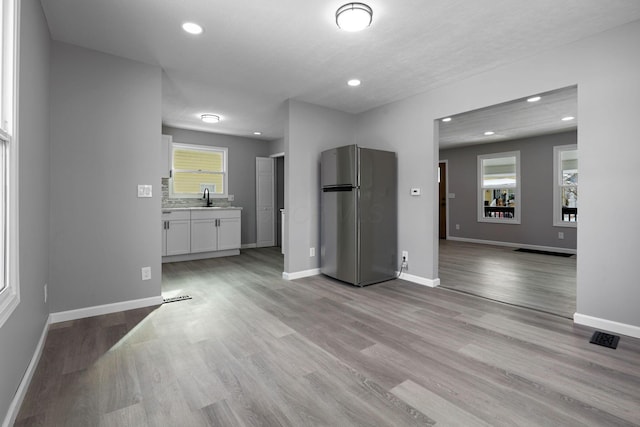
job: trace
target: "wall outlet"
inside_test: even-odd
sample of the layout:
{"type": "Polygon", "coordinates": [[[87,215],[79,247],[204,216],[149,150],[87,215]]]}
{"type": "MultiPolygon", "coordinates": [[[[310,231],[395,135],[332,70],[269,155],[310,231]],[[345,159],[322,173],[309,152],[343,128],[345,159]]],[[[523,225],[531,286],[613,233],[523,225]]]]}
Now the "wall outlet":
{"type": "Polygon", "coordinates": [[[403,262],[404,262],[408,263],[408,251],[402,251],[402,258],[403,262]]]}
{"type": "Polygon", "coordinates": [[[558,239],[564,239],[564,233],[562,232],[558,232],[558,239]]]}
{"type": "Polygon", "coordinates": [[[309,253],[310,253],[310,257],[315,257],[316,253],[315,252],[315,247],[311,247],[309,253]]]}
{"type": "Polygon", "coordinates": [[[456,224],[455,227],[456,230],[460,230],[460,224],[456,224]]]}
{"type": "Polygon", "coordinates": [[[43,287],[44,297],[44,303],[47,303],[48,297],[48,287],[46,282],[43,287]]]}
{"type": "Polygon", "coordinates": [[[152,185],[138,185],[137,188],[137,197],[140,198],[148,198],[152,197],[152,185]]]}
{"type": "Polygon", "coordinates": [[[148,267],[145,267],[141,268],[141,277],[143,281],[150,280],[151,278],[151,269],[148,265],[148,267]]]}
{"type": "Polygon", "coordinates": [[[234,201],[235,197],[233,194],[229,194],[228,197],[228,201],[234,201]]]}

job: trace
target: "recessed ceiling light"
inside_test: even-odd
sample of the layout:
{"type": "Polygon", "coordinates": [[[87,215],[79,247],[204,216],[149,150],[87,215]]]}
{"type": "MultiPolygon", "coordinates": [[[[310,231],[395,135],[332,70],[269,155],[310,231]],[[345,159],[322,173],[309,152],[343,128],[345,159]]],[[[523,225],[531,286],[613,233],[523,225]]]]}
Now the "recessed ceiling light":
{"type": "Polygon", "coordinates": [[[440,121],[444,122],[448,122],[452,121],[452,118],[450,117],[446,117],[448,118],[444,118],[440,121]]]}
{"type": "Polygon", "coordinates": [[[220,120],[220,116],[211,114],[203,114],[200,116],[202,121],[208,123],[218,123],[220,120]]]}
{"type": "Polygon", "coordinates": [[[486,136],[490,136],[495,134],[495,132],[493,131],[488,131],[484,132],[485,137],[486,136]]]}
{"type": "Polygon", "coordinates": [[[529,98],[528,97],[527,102],[536,102],[540,100],[541,98],[540,96],[537,96],[529,98]]]}
{"type": "Polygon", "coordinates": [[[253,132],[253,134],[258,136],[263,134],[261,133],[263,132],[258,131],[254,131],[256,132],[253,132]]]}
{"type": "Polygon", "coordinates": [[[361,81],[357,79],[352,79],[347,82],[347,84],[350,86],[355,87],[360,85],[361,83],[361,81]]]}
{"type": "Polygon", "coordinates": [[[567,117],[563,117],[562,120],[563,121],[570,121],[575,119],[575,117],[571,116],[565,116],[567,117]]]}
{"type": "Polygon", "coordinates": [[[200,34],[204,31],[203,30],[202,26],[192,22],[186,22],[182,24],[182,26],[183,30],[188,33],[196,35],[200,34]]]}
{"type": "Polygon", "coordinates": [[[363,3],[347,3],[340,7],[336,12],[336,23],[339,28],[346,31],[353,32],[362,30],[370,26],[372,19],[372,8],[363,3]]]}

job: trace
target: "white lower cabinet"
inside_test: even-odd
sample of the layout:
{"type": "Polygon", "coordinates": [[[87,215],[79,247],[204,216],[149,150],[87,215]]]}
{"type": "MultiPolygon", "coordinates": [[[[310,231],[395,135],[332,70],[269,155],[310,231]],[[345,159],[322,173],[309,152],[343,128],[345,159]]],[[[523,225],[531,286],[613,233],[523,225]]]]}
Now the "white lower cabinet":
{"type": "Polygon", "coordinates": [[[240,248],[240,210],[195,210],[191,212],[191,253],[236,249],[240,248]]]}
{"type": "Polygon", "coordinates": [[[163,211],[162,216],[162,255],[167,256],[180,255],[189,253],[191,249],[190,214],[188,211],[163,211]]]}
{"type": "Polygon", "coordinates": [[[162,219],[162,248],[163,262],[167,262],[238,254],[241,246],[241,209],[204,209],[182,210],[163,210],[162,219]],[[168,258],[176,255],[181,255],[181,257],[168,258]]]}

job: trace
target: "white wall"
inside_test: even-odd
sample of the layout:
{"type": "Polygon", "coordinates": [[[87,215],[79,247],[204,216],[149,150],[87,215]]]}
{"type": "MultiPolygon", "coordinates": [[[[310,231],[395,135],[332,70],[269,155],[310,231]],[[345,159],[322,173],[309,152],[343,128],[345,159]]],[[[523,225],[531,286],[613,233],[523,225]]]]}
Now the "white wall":
{"type": "Polygon", "coordinates": [[[48,282],[49,198],[48,185],[50,168],[49,163],[50,148],[49,143],[49,57],[50,53],[48,28],[38,0],[23,0],[21,4],[20,41],[21,45],[19,87],[20,101],[18,135],[19,139],[19,178],[20,192],[19,197],[20,303],[0,330],[0,424],[4,419],[11,402],[34,352],[46,324],[49,311],[44,301],[43,285],[48,282]]]}
{"type": "Polygon", "coordinates": [[[51,214],[50,281],[51,311],[56,312],[160,296],[161,231],[160,226],[161,204],[160,170],[161,104],[161,73],[159,68],[59,42],[53,42],[51,68],[51,214]],[[153,184],[153,198],[137,198],[137,184],[153,184]],[[141,268],[145,266],[151,266],[152,280],[141,281],[141,268]]]}
{"type": "Polygon", "coordinates": [[[288,227],[285,231],[285,236],[287,251],[285,255],[285,273],[293,274],[319,268],[319,247],[320,153],[324,150],[354,143],[353,139],[354,117],[349,114],[303,102],[290,100],[288,104],[288,112],[284,143],[285,151],[285,205],[288,227]],[[316,257],[310,257],[308,251],[312,247],[316,248],[316,257]]]}
{"type": "Polygon", "coordinates": [[[631,326],[637,334],[640,330],[640,289],[637,267],[639,232],[636,216],[640,209],[640,198],[634,196],[633,184],[640,182],[640,145],[637,140],[640,133],[640,56],[638,52],[640,25],[638,21],[619,28],[470,78],[399,102],[381,107],[360,115],[356,141],[378,141],[398,151],[399,167],[399,249],[411,251],[412,273],[432,279],[437,278],[437,181],[436,177],[437,139],[434,119],[496,104],[538,93],[578,84],[578,142],[580,149],[581,216],[577,240],[577,313],[631,326]],[[423,187],[423,197],[411,198],[406,194],[410,185],[423,187]]]}

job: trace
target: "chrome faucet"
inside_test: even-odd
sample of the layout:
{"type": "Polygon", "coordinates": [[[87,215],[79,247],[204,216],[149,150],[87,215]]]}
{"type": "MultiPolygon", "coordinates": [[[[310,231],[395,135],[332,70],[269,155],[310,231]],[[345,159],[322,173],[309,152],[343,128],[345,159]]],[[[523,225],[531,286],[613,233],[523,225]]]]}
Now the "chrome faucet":
{"type": "Polygon", "coordinates": [[[212,205],[212,201],[210,200],[209,189],[207,188],[205,188],[203,193],[203,197],[202,198],[207,200],[206,205],[206,207],[211,207],[212,205]]]}

